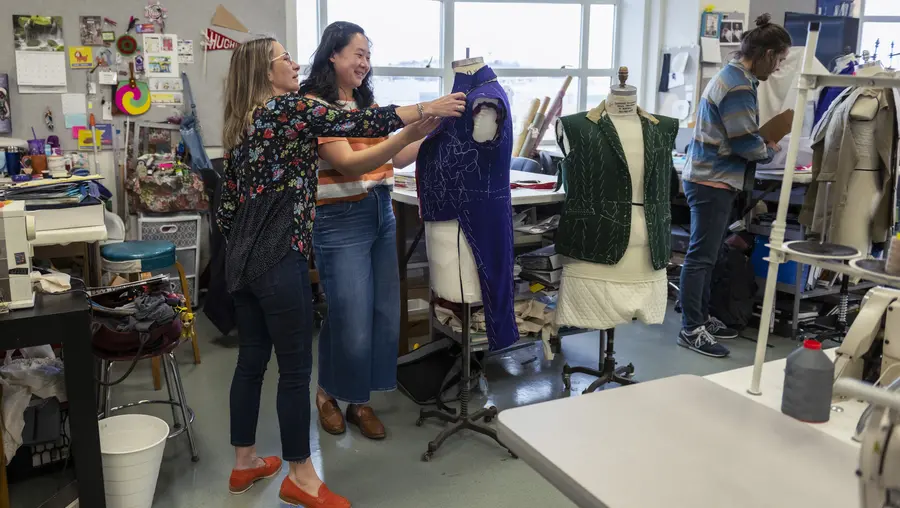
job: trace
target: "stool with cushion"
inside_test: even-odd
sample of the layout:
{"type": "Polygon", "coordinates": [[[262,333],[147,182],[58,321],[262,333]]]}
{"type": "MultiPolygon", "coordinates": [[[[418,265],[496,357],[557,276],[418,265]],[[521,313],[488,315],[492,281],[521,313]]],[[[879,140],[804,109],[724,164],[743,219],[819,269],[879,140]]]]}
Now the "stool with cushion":
{"type": "MultiPolygon", "coordinates": [[[[170,323],[146,332],[146,345],[131,353],[115,352],[108,349],[109,345],[132,342],[135,331],[121,332],[105,326],[99,327],[94,333],[94,355],[101,360],[101,369],[100,418],[106,418],[116,411],[146,404],[163,404],[171,406],[173,421],[172,430],[167,438],[171,439],[183,433],[187,433],[191,450],[192,461],[198,461],[199,457],[192,426],[195,415],[192,409],[188,406],[175,352],[182,340],[183,322],[176,317],[170,323]],[[163,359],[163,371],[168,392],[168,400],[143,400],[111,408],[111,369],[114,362],[134,362],[145,359],[163,359]]],[[[122,381],[131,373],[129,369],[117,383],[122,381]]]]}
{"type": "MultiPolygon", "coordinates": [[[[167,241],[127,241],[103,246],[101,252],[103,271],[123,275],[133,280],[139,279],[142,274],[154,271],[158,271],[173,267],[177,270],[185,300],[186,311],[181,314],[185,325],[182,332],[182,337],[191,340],[195,365],[201,363],[197,335],[195,329],[190,296],[183,266],[177,261],[175,244],[167,241]]],[[[160,368],[160,356],[152,357],[153,379],[155,390],[161,389],[160,368]]]]}

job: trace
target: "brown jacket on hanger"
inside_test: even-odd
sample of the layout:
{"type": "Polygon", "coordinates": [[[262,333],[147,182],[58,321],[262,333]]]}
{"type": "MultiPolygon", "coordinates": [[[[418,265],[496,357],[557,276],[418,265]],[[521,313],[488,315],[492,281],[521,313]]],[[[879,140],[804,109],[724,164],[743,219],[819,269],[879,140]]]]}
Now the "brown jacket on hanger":
{"type": "MultiPolygon", "coordinates": [[[[850,176],[857,168],[859,159],[856,146],[850,126],[850,113],[857,100],[865,96],[878,98],[879,104],[875,119],[876,125],[876,144],[882,168],[880,178],[882,194],[872,225],[871,236],[873,242],[882,242],[886,240],[894,221],[894,207],[895,199],[897,123],[895,95],[893,89],[849,88],[838,97],[815,127],[811,138],[813,151],[812,183],[807,191],[799,219],[813,233],[823,233],[825,215],[828,214],[826,240],[839,228],[847,202],[850,176]],[[827,211],[815,215],[817,199],[825,199],[824,185],[820,190],[819,184],[831,182],[831,189],[827,198],[827,211]]],[[[851,207],[860,203],[849,203],[851,207]]]]}

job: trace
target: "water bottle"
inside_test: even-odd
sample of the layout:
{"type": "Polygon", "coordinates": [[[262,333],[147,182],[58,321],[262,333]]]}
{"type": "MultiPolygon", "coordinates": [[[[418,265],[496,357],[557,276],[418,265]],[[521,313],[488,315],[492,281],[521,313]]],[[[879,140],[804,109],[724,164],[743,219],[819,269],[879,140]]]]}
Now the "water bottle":
{"type": "Polygon", "coordinates": [[[6,148],[0,148],[0,177],[5,177],[7,173],[6,166],[7,168],[6,157],[6,148]]]}
{"type": "Polygon", "coordinates": [[[822,350],[821,342],[813,340],[806,340],[801,348],[797,349],[787,357],[782,404],[782,412],[798,420],[810,423],[824,423],[830,419],[834,377],[834,364],[822,350]]]}

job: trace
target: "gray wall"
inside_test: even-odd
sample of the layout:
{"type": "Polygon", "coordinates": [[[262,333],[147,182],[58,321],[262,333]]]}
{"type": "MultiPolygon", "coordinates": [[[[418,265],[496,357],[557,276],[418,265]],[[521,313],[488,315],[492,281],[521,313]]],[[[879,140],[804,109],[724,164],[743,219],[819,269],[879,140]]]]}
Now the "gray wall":
{"type": "Polygon", "coordinates": [[[816,0],[750,0],[749,25],[752,29],[755,18],[764,13],[768,13],[772,15],[773,22],[783,25],[785,12],[814,13],[816,9],[816,0]]]}
{"type": "MultiPolygon", "coordinates": [[[[10,77],[11,111],[13,118],[13,137],[30,139],[32,125],[40,138],[52,134],[59,136],[65,149],[74,149],[76,144],[64,127],[60,96],[56,94],[18,94],[15,74],[15,59],[12,41],[12,14],[55,15],[63,16],[65,45],[80,45],[79,15],[99,15],[118,21],[117,35],[127,27],[129,16],[143,17],[143,10],[148,0],[0,0],[0,73],[8,73],[10,77]],[[53,112],[56,126],[54,133],[44,127],[43,114],[48,105],[53,112]]],[[[253,32],[271,34],[283,42],[286,34],[286,12],[284,0],[183,0],[179,2],[162,0],[163,5],[168,8],[167,32],[176,34],[181,38],[194,40],[195,63],[181,66],[189,76],[204,133],[204,141],[207,146],[221,146],[222,94],[224,78],[232,51],[216,51],[208,53],[207,76],[203,77],[203,52],[200,44],[201,32],[208,26],[217,5],[224,5],[253,32]]],[[[86,91],[85,70],[68,70],[68,92],[81,93],[86,91]]],[[[172,114],[172,108],[154,107],[140,119],[160,121],[172,114]]],[[[101,115],[99,99],[94,102],[94,112],[99,122],[101,115]]],[[[102,86],[99,90],[109,96],[112,87],[102,86]]],[[[215,28],[220,32],[236,36],[225,29],[215,28]]],[[[124,117],[115,117],[120,128],[124,117]]]]}

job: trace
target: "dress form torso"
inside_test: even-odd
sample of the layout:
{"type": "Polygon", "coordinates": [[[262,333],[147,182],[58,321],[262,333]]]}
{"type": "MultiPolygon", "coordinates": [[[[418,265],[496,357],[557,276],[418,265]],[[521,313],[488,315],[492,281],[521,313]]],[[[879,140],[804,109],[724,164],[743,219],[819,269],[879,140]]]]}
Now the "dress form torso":
{"type": "Polygon", "coordinates": [[[875,118],[879,107],[879,98],[862,96],[853,106],[850,112],[850,127],[857,153],[857,167],[850,176],[847,192],[847,200],[854,205],[845,207],[840,227],[836,228],[830,241],[840,244],[855,247],[864,255],[870,252],[872,243],[871,228],[882,193],[880,172],[882,168],[877,146],[875,130],[876,126],[875,118]]]}
{"type": "MultiPolygon", "coordinates": [[[[628,245],[624,255],[615,266],[565,258],[558,303],[557,324],[597,329],[608,329],[631,322],[635,316],[648,324],[660,324],[664,318],[667,299],[666,270],[654,270],[651,260],[649,237],[644,207],[645,173],[645,146],[641,119],[637,109],[635,88],[629,87],[625,94],[614,88],[606,101],[606,110],[620,140],[629,172],[632,191],[632,205],[631,224],[628,245]]],[[[568,154],[569,148],[562,126],[557,124],[558,138],[562,140],[568,154]]]]}
{"type": "MultiPolygon", "coordinates": [[[[458,219],[444,221],[425,221],[426,244],[429,262],[431,288],[440,297],[453,302],[477,303],[482,301],[482,292],[477,267],[471,247],[460,229],[458,219]]],[[[484,143],[494,139],[498,130],[498,112],[492,108],[483,108],[473,118],[473,140],[477,143],[484,143]]],[[[473,74],[486,65],[481,58],[475,58],[453,62],[453,69],[456,73],[473,74]]],[[[473,108],[483,103],[499,104],[497,100],[480,98],[474,103],[473,108]]]]}

